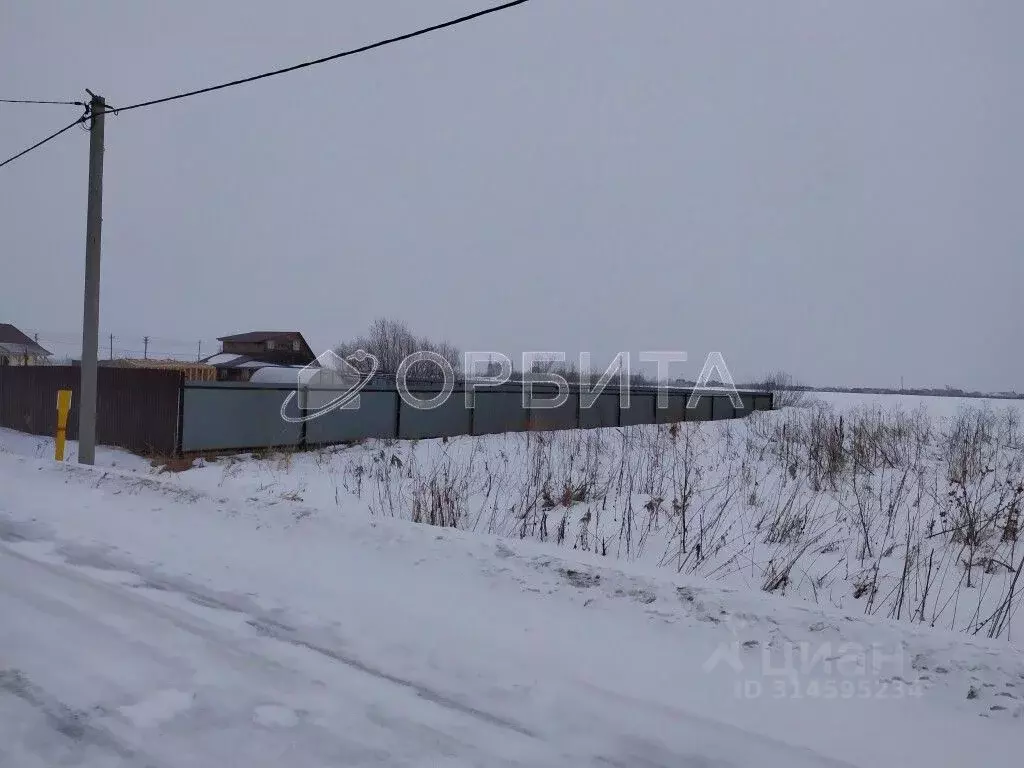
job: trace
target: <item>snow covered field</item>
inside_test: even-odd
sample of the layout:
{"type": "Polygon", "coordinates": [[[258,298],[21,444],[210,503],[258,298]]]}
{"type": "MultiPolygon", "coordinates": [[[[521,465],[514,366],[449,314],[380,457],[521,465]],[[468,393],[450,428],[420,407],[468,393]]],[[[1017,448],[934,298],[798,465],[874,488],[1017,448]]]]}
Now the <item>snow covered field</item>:
{"type": "MultiPolygon", "coordinates": [[[[573,551],[595,552],[612,560],[648,564],[738,587],[769,591],[847,610],[923,623],[991,637],[1013,638],[1024,632],[1024,613],[1018,610],[1024,586],[1017,578],[1024,554],[1017,544],[1024,493],[1024,413],[1021,401],[829,394],[818,397],[828,408],[790,409],[745,420],[688,425],[501,435],[447,440],[377,441],[315,452],[222,458],[165,478],[181,488],[272,504],[299,504],[321,514],[339,513],[410,520],[444,527],[554,543],[573,551]]],[[[20,453],[46,455],[48,442],[19,436],[20,453]]],[[[110,455],[124,466],[151,471],[139,458],[110,455]]]]}
{"type": "MultiPolygon", "coordinates": [[[[900,429],[848,442],[858,462],[837,464],[837,453],[813,441],[837,425],[810,411],[774,413],[754,422],[361,445],[309,454],[221,459],[181,473],[159,472],[140,458],[104,449],[97,468],[53,464],[48,441],[0,431],[0,766],[512,766],[962,766],[976,763],[1015,764],[1024,750],[1024,658],[1016,643],[1019,612],[978,626],[1012,593],[1013,573],[987,561],[1019,562],[1017,543],[1003,538],[1020,447],[1003,403],[994,403],[979,441],[991,470],[966,479],[979,512],[972,540],[926,527],[942,508],[956,411],[935,412],[925,423],[905,404],[900,429]],[[856,502],[868,482],[881,508],[856,502]],[[866,573],[873,578],[857,598],[852,591],[866,573]]],[[[846,431],[872,417],[836,401],[846,431]]]]}

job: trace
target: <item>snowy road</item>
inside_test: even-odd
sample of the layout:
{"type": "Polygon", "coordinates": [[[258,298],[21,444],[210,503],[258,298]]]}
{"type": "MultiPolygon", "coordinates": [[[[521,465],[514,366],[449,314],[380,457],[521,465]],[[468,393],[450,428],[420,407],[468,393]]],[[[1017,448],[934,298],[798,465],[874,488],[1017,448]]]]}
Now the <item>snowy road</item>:
{"type": "Polygon", "coordinates": [[[579,714],[586,713],[589,733],[578,733],[580,717],[540,724],[526,709],[513,718],[405,680],[351,658],[342,650],[305,639],[293,628],[238,612],[216,600],[173,585],[128,583],[111,572],[39,561],[6,543],[0,551],[0,765],[30,768],[58,765],[95,766],[429,766],[711,766],[837,766],[843,764],[702,721],[681,719],[679,713],[645,714],[645,733],[638,733],[632,717],[593,719],[597,712],[615,712],[614,701],[596,707],[591,690],[578,702],[579,714]]]}
{"type": "MultiPolygon", "coordinates": [[[[522,748],[516,741],[532,741],[513,724],[503,723],[353,663],[327,649],[274,647],[276,636],[284,636],[289,629],[253,622],[232,628],[168,603],[167,588],[156,591],[95,581],[68,568],[35,562],[5,548],[0,554],[0,645],[4,667],[0,674],[0,716],[5,737],[0,743],[0,765],[20,766],[65,764],[174,766],[223,765],[400,765],[416,760],[440,765],[446,755],[460,755],[468,761],[501,765],[500,753],[522,748]],[[299,700],[306,708],[292,707],[299,700]]],[[[194,595],[180,595],[185,601],[204,602],[194,595]]]]}

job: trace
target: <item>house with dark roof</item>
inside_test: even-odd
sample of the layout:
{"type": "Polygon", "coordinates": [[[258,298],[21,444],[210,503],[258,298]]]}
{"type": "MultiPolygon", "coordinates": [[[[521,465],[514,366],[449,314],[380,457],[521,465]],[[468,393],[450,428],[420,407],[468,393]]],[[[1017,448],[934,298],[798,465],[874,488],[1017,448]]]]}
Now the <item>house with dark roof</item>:
{"type": "Polygon", "coordinates": [[[51,353],[13,325],[0,323],[0,366],[8,366],[37,365],[46,364],[51,353]]]}
{"type": "Polygon", "coordinates": [[[248,381],[255,371],[265,367],[294,367],[301,368],[316,362],[316,357],[300,332],[294,331],[253,331],[218,338],[221,343],[221,352],[202,361],[217,368],[217,379],[223,381],[248,381]]]}

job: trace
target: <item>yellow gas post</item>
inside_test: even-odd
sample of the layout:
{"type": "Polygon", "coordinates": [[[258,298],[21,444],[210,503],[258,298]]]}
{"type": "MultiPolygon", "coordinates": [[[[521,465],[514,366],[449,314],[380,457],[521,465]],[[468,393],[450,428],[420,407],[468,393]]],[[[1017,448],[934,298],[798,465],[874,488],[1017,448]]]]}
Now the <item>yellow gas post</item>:
{"type": "Polygon", "coordinates": [[[63,461],[64,457],[67,423],[71,405],[72,390],[59,390],[57,394],[57,424],[55,440],[55,461],[63,461]]]}

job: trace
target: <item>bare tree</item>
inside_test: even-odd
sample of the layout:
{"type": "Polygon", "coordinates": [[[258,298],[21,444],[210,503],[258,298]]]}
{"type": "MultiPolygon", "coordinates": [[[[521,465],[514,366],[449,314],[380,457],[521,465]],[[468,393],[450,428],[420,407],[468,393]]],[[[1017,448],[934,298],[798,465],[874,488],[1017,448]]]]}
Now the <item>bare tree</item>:
{"type": "MultiPolygon", "coordinates": [[[[417,337],[404,322],[382,317],[372,323],[368,332],[354,339],[338,344],[333,351],[340,356],[347,357],[361,349],[375,356],[379,363],[379,372],[388,375],[394,375],[405,358],[416,352],[434,352],[448,362],[457,376],[461,375],[462,356],[458,348],[446,341],[436,342],[425,337],[417,337]]],[[[433,381],[444,378],[441,369],[434,363],[422,361],[413,364],[408,371],[408,378],[433,381]]],[[[353,362],[356,367],[362,367],[359,363],[353,362]]]]}
{"type": "MultiPolygon", "coordinates": [[[[590,385],[597,384],[604,372],[591,370],[584,373],[573,360],[568,362],[545,360],[535,360],[532,364],[531,374],[555,374],[560,375],[573,384],[582,382],[590,385]]],[[[629,384],[637,386],[650,386],[657,383],[641,370],[633,370],[623,377],[629,384]]],[[[616,372],[611,379],[616,382],[620,380],[620,374],[616,372]]]]}
{"type": "Polygon", "coordinates": [[[808,398],[805,390],[794,379],[792,375],[784,371],[777,370],[770,372],[753,385],[758,389],[771,392],[773,396],[774,408],[780,408],[789,406],[796,407],[801,407],[808,404],[808,398]]]}

